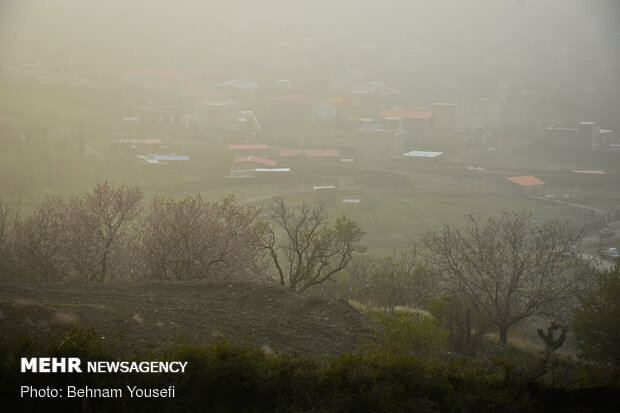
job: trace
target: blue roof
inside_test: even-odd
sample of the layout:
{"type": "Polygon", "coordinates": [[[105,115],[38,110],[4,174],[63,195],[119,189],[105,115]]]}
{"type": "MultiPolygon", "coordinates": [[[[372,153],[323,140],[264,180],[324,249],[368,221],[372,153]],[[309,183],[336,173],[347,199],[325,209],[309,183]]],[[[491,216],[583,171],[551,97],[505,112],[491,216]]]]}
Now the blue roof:
{"type": "Polygon", "coordinates": [[[168,155],[158,154],[148,153],[147,155],[150,157],[159,161],[179,161],[190,160],[189,156],[185,155],[168,155]]]}

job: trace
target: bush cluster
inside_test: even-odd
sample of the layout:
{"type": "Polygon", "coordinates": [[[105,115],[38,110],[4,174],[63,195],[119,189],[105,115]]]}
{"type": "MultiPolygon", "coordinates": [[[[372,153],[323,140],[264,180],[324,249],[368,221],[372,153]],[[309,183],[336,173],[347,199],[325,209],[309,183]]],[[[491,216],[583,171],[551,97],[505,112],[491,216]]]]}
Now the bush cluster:
{"type": "Polygon", "coordinates": [[[268,354],[257,348],[230,345],[224,342],[204,347],[177,347],[158,354],[114,354],[100,345],[98,334],[74,328],[62,338],[43,342],[26,337],[17,341],[0,345],[0,396],[7,411],[27,410],[45,405],[47,410],[58,409],[100,411],[146,411],[281,412],[315,411],[320,412],[421,412],[466,411],[488,412],[505,411],[569,411],[575,407],[585,411],[612,411],[619,401],[617,389],[603,388],[555,390],[544,385],[524,387],[500,373],[494,373],[465,357],[421,357],[399,352],[368,352],[356,354],[345,354],[326,360],[320,360],[268,354]],[[186,374],[64,374],[44,375],[19,373],[19,357],[42,356],[78,356],[85,360],[180,360],[189,362],[186,374]],[[175,399],[92,399],[82,400],[60,399],[19,399],[18,392],[21,384],[39,387],[88,386],[92,388],[122,388],[126,385],[153,388],[163,388],[174,385],[176,390],[175,399]]]}

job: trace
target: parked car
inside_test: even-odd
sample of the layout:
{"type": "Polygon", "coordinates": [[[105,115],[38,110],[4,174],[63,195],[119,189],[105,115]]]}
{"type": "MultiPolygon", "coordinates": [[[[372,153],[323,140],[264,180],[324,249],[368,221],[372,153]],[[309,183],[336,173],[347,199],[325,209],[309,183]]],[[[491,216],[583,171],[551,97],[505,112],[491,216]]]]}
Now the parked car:
{"type": "Polygon", "coordinates": [[[603,228],[598,233],[600,238],[610,238],[615,236],[615,232],[609,228],[603,228]]]}

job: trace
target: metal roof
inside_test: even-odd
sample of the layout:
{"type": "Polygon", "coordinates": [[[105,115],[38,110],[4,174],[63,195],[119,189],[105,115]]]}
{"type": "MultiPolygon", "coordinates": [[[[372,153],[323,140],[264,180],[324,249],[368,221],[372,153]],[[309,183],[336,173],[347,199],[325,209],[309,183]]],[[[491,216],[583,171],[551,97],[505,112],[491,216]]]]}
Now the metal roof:
{"type": "Polygon", "coordinates": [[[601,170],[572,170],[573,173],[582,174],[592,174],[601,175],[606,174],[606,172],[601,170]]]}
{"type": "Polygon", "coordinates": [[[341,109],[359,106],[362,104],[355,99],[347,96],[336,96],[334,97],[327,98],[322,101],[336,108],[341,109]]]}
{"type": "Polygon", "coordinates": [[[507,177],[506,179],[521,186],[528,186],[541,185],[545,184],[544,182],[537,178],[533,176],[517,176],[513,177],[507,177]]]}
{"type": "Polygon", "coordinates": [[[272,167],[276,165],[276,161],[269,159],[250,155],[248,156],[241,157],[233,159],[233,164],[245,163],[248,162],[266,165],[272,167]]]}
{"type": "Polygon", "coordinates": [[[265,168],[257,168],[253,170],[256,172],[291,172],[291,169],[289,168],[269,168],[271,169],[265,168]]]}
{"type": "Polygon", "coordinates": [[[412,151],[401,155],[404,156],[410,157],[427,158],[434,158],[439,156],[443,154],[443,152],[420,151],[412,151]]]}
{"type": "Polygon", "coordinates": [[[181,161],[190,160],[189,156],[185,155],[172,155],[156,154],[148,153],[147,155],[152,158],[159,161],[181,161]]]}

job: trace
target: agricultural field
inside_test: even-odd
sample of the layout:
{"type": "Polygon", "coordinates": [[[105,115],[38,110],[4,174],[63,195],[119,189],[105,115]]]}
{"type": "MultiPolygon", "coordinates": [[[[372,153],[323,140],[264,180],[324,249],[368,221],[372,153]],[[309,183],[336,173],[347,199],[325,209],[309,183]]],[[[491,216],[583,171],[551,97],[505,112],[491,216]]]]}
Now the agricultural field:
{"type": "MultiPolygon", "coordinates": [[[[370,254],[389,255],[398,250],[409,248],[427,231],[432,231],[444,225],[459,226],[464,222],[464,215],[469,214],[483,217],[499,214],[508,210],[520,211],[524,210],[531,211],[536,219],[542,220],[575,218],[574,208],[552,205],[533,200],[506,198],[492,195],[436,194],[421,193],[417,194],[401,194],[367,193],[361,194],[359,204],[342,203],[343,196],[337,193],[323,194],[310,192],[301,194],[292,194],[283,196],[284,200],[293,204],[324,202],[332,217],[345,214],[360,224],[365,232],[364,243],[368,246],[370,254]]],[[[267,210],[269,201],[261,202],[267,210]]]]}

